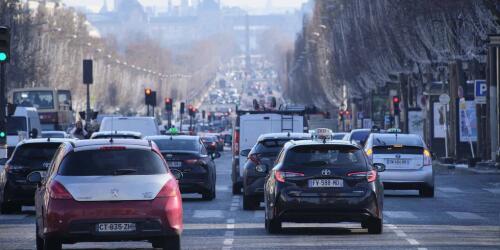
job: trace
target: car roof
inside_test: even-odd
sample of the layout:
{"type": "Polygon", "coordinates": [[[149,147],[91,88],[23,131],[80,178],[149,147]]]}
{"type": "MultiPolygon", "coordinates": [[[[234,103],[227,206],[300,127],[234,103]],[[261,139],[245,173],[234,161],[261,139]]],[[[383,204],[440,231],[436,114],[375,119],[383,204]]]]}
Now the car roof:
{"type": "Polygon", "coordinates": [[[270,139],[284,139],[288,138],[293,139],[309,139],[311,138],[311,134],[307,133],[291,133],[283,132],[281,133],[272,133],[264,134],[260,135],[257,141],[259,142],[270,139]]]}
{"type": "Polygon", "coordinates": [[[66,134],[66,132],[64,131],[60,131],[54,130],[52,131],[41,131],[42,135],[44,133],[55,133],[66,134]]]}
{"type": "Polygon", "coordinates": [[[30,139],[21,141],[18,145],[32,144],[39,143],[55,143],[72,142],[76,140],[69,138],[38,138],[36,139],[30,139]]]}
{"type": "Polygon", "coordinates": [[[190,139],[195,140],[199,140],[200,137],[199,136],[185,135],[158,135],[156,136],[149,136],[145,137],[145,139],[150,140],[161,140],[163,139],[168,140],[172,139],[173,140],[183,140],[181,139],[188,140],[190,139]]]}
{"type": "Polygon", "coordinates": [[[139,137],[143,135],[139,132],[131,131],[118,131],[114,130],[116,131],[102,131],[94,132],[93,135],[126,135],[139,136],[139,137]]]}
{"type": "Polygon", "coordinates": [[[138,139],[94,139],[90,140],[75,140],[71,143],[74,148],[90,147],[95,146],[128,146],[126,145],[133,146],[152,147],[151,141],[138,139]]]}
{"type": "Polygon", "coordinates": [[[372,133],[374,138],[392,138],[398,136],[396,137],[407,138],[416,138],[420,139],[421,138],[419,135],[415,134],[411,134],[395,133],[372,133]]]}
{"type": "Polygon", "coordinates": [[[349,133],[358,132],[371,132],[371,129],[354,129],[349,133]]]}
{"type": "Polygon", "coordinates": [[[291,148],[298,146],[305,146],[326,145],[333,145],[348,146],[352,146],[358,148],[360,148],[360,146],[356,144],[349,141],[337,140],[328,140],[324,141],[320,139],[317,139],[313,140],[309,140],[291,141],[286,143],[284,147],[291,148]]]}
{"type": "Polygon", "coordinates": [[[111,120],[109,119],[118,120],[155,120],[155,118],[153,117],[138,116],[134,117],[128,116],[106,116],[108,117],[104,117],[103,120],[111,120]]]}

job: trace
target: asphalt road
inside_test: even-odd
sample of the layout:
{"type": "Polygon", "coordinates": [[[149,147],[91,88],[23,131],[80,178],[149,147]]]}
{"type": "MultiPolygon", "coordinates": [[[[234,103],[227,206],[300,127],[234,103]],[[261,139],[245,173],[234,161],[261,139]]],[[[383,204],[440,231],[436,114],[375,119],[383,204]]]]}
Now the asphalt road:
{"type": "MultiPolygon", "coordinates": [[[[384,217],[385,226],[383,235],[370,235],[357,224],[350,223],[332,224],[284,224],[286,230],[280,235],[267,235],[264,229],[263,218],[263,210],[255,211],[242,211],[241,196],[232,196],[230,188],[230,154],[226,151],[221,158],[217,160],[217,198],[213,201],[202,201],[199,195],[185,195],[183,206],[185,229],[182,238],[183,249],[341,249],[500,249],[500,175],[475,175],[453,170],[440,171],[436,177],[437,194],[435,198],[420,198],[414,191],[386,191],[384,217]]],[[[35,249],[34,218],[31,208],[27,207],[23,213],[18,215],[0,215],[0,250],[18,249],[35,249]]],[[[73,245],[64,245],[64,249],[151,249],[151,245],[147,243],[118,242],[120,243],[81,243],[73,245]]]]}

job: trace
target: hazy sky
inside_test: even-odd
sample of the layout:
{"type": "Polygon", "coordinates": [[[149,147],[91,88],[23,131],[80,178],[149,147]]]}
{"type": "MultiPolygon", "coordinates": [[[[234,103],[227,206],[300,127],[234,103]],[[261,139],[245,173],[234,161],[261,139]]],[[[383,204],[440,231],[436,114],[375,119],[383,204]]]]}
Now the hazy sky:
{"type": "MultiPolygon", "coordinates": [[[[268,0],[222,0],[222,4],[228,6],[238,6],[247,9],[260,9],[265,7],[268,0]]],[[[86,6],[90,9],[94,10],[98,10],[102,5],[104,0],[63,0],[64,3],[71,6],[86,6]]],[[[272,0],[272,6],[279,9],[286,8],[296,8],[300,7],[302,3],[306,2],[308,0],[272,0]]],[[[167,6],[168,0],[138,0],[145,6],[152,6],[163,7],[163,8],[167,6]]],[[[107,0],[111,7],[114,0],[107,0]]],[[[181,0],[173,0],[174,4],[178,4],[181,0]]]]}

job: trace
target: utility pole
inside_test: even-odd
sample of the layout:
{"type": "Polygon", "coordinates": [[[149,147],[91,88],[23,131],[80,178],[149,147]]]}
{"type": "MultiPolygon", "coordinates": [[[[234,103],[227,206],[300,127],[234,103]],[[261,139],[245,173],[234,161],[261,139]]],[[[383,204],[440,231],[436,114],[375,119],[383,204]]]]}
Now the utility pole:
{"type": "Polygon", "coordinates": [[[86,96],[86,114],[85,116],[86,126],[90,125],[91,116],[90,99],[90,85],[93,84],[93,61],[89,59],[85,59],[84,61],[83,59],[83,82],[86,86],[87,91],[86,96]]]}
{"type": "Polygon", "coordinates": [[[498,98],[500,94],[499,82],[500,80],[500,34],[496,34],[494,35],[490,35],[490,41],[488,53],[488,64],[489,74],[487,84],[489,84],[488,89],[487,104],[488,102],[487,109],[489,111],[487,115],[487,120],[489,120],[490,145],[491,151],[490,150],[491,159],[495,161],[497,151],[498,151],[500,139],[500,127],[499,123],[500,111],[500,103],[498,98]]]}

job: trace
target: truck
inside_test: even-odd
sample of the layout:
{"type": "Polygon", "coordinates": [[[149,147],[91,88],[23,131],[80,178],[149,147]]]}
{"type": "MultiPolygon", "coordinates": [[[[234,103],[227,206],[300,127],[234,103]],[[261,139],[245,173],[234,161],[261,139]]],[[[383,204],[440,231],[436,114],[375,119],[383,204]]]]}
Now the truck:
{"type": "Polygon", "coordinates": [[[42,130],[41,125],[40,118],[36,108],[28,107],[16,107],[15,111],[12,115],[7,117],[7,156],[10,157],[10,156],[19,142],[25,139],[38,138],[42,130]]]}
{"type": "Polygon", "coordinates": [[[241,194],[242,184],[242,174],[247,155],[241,154],[247,152],[253,147],[260,135],[270,133],[291,132],[302,132],[307,133],[309,129],[308,127],[304,109],[284,110],[255,110],[247,111],[236,109],[237,116],[234,122],[232,149],[232,169],[231,173],[232,183],[232,194],[241,194]]]}

